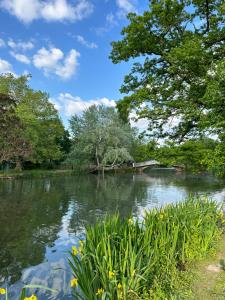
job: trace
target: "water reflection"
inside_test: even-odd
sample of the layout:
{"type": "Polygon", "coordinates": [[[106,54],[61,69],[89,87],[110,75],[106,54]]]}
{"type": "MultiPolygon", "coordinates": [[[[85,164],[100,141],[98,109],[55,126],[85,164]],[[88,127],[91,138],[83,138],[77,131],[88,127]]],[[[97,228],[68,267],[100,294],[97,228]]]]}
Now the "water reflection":
{"type": "MultiPolygon", "coordinates": [[[[60,178],[0,181],[0,284],[7,281],[10,286],[11,299],[18,299],[18,292],[24,283],[41,284],[56,288],[60,291],[54,298],[59,299],[71,299],[68,284],[71,276],[65,259],[66,253],[72,245],[77,243],[79,238],[83,236],[85,224],[91,224],[106,213],[110,214],[117,211],[123,216],[132,213],[137,216],[141,214],[142,208],[149,208],[180,200],[190,193],[207,193],[220,200],[225,199],[225,183],[208,176],[203,177],[178,174],[158,170],[140,175],[134,175],[100,176],[64,177],[60,178]]],[[[41,292],[38,299],[53,299],[54,297],[41,292]]]]}

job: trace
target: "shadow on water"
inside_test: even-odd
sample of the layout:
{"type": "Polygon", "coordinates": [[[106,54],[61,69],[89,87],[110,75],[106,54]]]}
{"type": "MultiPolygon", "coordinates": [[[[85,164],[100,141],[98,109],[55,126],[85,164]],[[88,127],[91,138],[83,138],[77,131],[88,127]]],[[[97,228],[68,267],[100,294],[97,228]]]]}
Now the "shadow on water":
{"type": "MultiPolygon", "coordinates": [[[[84,225],[93,223],[106,214],[111,214],[118,211],[123,217],[132,213],[136,216],[140,216],[144,208],[151,208],[184,199],[190,193],[206,193],[220,200],[225,199],[225,184],[209,176],[192,176],[157,170],[142,174],[110,175],[104,177],[95,175],[75,177],[60,177],[45,179],[29,179],[5,181],[0,181],[0,284],[9,283],[11,299],[18,299],[19,291],[24,284],[41,284],[60,290],[54,299],[71,299],[69,286],[70,274],[65,256],[67,252],[73,244],[77,244],[79,239],[84,236],[84,225]]],[[[39,292],[39,299],[53,299],[50,295],[39,292]]]]}

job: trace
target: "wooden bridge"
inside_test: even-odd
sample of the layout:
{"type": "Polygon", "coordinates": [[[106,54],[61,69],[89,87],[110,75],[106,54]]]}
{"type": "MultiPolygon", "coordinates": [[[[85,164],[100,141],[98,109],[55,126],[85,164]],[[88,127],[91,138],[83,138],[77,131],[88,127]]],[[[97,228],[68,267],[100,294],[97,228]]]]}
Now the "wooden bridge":
{"type": "Polygon", "coordinates": [[[161,165],[160,162],[159,162],[155,160],[150,160],[148,161],[136,163],[133,163],[133,168],[137,170],[138,168],[141,172],[145,169],[151,167],[157,167],[155,166],[159,167],[161,165]]]}
{"type": "MultiPolygon", "coordinates": [[[[146,169],[149,168],[160,167],[158,168],[163,167],[161,163],[159,161],[153,160],[148,160],[150,161],[138,162],[139,163],[134,162],[129,164],[117,165],[100,167],[92,166],[90,172],[93,173],[101,171],[101,172],[114,171],[131,171],[133,170],[137,172],[137,171],[141,173],[142,172],[146,169]]],[[[185,168],[182,166],[173,166],[168,169],[172,169],[177,171],[181,171],[185,168]]]]}

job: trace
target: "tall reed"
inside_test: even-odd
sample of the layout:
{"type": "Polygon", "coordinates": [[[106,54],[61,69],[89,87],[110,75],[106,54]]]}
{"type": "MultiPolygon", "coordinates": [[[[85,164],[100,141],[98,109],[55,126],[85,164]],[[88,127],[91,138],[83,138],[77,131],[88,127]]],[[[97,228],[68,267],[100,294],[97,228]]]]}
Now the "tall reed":
{"type": "Polygon", "coordinates": [[[178,299],[178,284],[189,262],[205,256],[208,251],[212,249],[222,232],[223,215],[216,202],[206,198],[194,197],[190,196],[186,201],[146,212],[142,222],[129,218],[122,219],[118,215],[108,216],[102,221],[97,222],[94,226],[86,226],[86,240],[80,242],[80,247],[71,251],[69,262],[75,279],[74,294],[76,299],[91,300],[103,299],[112,300],[122,299],[126,300],[151,299],[178,299]]]}

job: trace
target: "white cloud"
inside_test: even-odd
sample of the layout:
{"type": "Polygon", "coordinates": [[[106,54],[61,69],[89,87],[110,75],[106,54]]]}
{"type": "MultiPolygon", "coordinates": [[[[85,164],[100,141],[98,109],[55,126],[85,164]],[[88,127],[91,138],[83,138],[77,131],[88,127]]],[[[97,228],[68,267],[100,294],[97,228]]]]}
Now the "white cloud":
{"type": "Polygon", "coordinates": [[[4,40],[0,38],[0,48],[5,46],[5,44],[4,40]]]}
{"type": "Polygon", "coordinates": [[[119,17],[123,17],[129,13],[131,12],[135,12],[136,11],[135,4],[136,1],[134,0],[116,0],[116,3],[119,9],[118,14],[119,17]]]}
{"type": "Polygon", "coordinates": [[[26,55],[13,52],[14,51],[10,51],[10,54],[18,61],[26,64],[30,64],[30,60],[26,55]]]}
{"type": "Polygon", "coordinates": [[[77,35],[76,38],[79,43],[87,47],[87,48],[94,49],[98,48],[98,45],[96,43],[87,41],[83,36],[79,35],[77,35]]]}
{"type": "MultiPolygon", "coordinates": [[[[74,96],[69,93],[60,93],[57,97],[53,98],[50,99],[51,103],[53,103],[54,106],[64,118],[70,118],[71,116],[76,114],[79,115],[86,109],[93,105],[104,105],[108,107],[116,107],[116,101],[112,99],[110,99],[106,97],[94,99],[87,100],[83,100],[82,98],[78,96],[74,96]]],[[[137,120],[137,116],[133,111],[130,115],[131,126],[133,127],[137,127],[140,131],[141,132],[145,130],[147,130],[149,121],[147,119],[143,119],[137,120]]]]}
{"type": "Polygon", "coordinates": [[[85,100],[84,100],[77,96],[73,96],[69,93],[60,93],[58,97],[50,100],[54,103],[56,109],[57,109],[63,114],[67,117],[70,117],[75,114],[80,114],[86,109],[92,105],[104,105],[109,107],[113,107],[117,106],[115,100],[111,100],[105,97],[97,99],[85,100]]]}
{"type": "Polygon", "coordinates": [[[39,49],[37,53],[33,56],[33,63],[35,67],[44,71],[45,76],[47,76],[53,73],[63,79],[68,79],[72,77],[75,73],[77,69],[78,65],[78,58],[80,55],[80,53],[74,49],[70,50],[69,54],[65,57],[64,58],[64,54],[60,49],[51,47],[49,50],[43,47],[43,48],[39,49]]]}
{"type": "Polygon", "coordinates": [[[21,41],[16,42],[12,39],[9,39],[8,42],[8,46],[14,50],[20,50],[25,51],[30,50],[34,48],[34,46],[33,42],[29,41],[25,42],[21,41]]]}
{"type": "Polygon", "coordinates": [[[149,120],[146,118],[138,119],[137,114],[135,112],[131,112],[129,117],[130,121],[132,127],[137,127],[140,131],[144,131],[148,129],[149,120]]]}
{"type": "Polygon", "coordinates": [[[7,61],[2,59],[0,59],[0,73],[13,73],[12,65],[7,61]]]}
{"type": "Polygon", "coordinates": [[[5,9],[11,14],[17,17],[21,21],[25,23],[29,23],[37,19],[43,19],[47,21],[66,21],[64,20],[74,21],[81,20],[91,14],[93,10],[93,4],[88,0],[77,0],[74,4],[70,4],[68,0],[51,0],[47,1],[39,0],[2,0],[0,3],[1,8],[5,9]]]}
{"type": "Polygon", "coordinates": [[[118,25],[118,18],[117,14],[115,15],[112,13],[110,13],[106,15],[105,24],[101,27],[99,27],[95,28],[95,31],[98,35],[102,35],[108,32],[116,26],[118,25]]]}
{"type": "Polygon", "coordinates": [[[137,10],[136,8],[137,0],[116,0],[117,11],[114,13],[109,13],[106,15],[105,24],[101,27],[99,27],[95,28],[95,32],[99,35],[102,35],[108,32],[113,29],[113,28],[119,24],[120,20],[126,17],[128,13],[132,12],[136,12],[137,10]]]}
{"type": "Polygon", "coordinates": [[[113,13],[109,13],[108,15],[107,13],[106,20],[107,24],[113,27],[117,25],[118,25],[118,23],[114,14],[113,13]]]}

